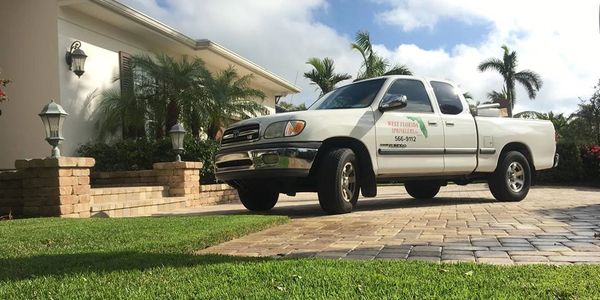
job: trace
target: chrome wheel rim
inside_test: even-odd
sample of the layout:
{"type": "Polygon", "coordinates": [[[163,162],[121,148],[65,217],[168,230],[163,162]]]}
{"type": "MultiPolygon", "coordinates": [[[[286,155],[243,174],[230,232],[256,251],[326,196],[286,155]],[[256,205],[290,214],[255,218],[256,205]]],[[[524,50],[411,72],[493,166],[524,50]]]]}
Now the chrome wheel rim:
{"type": "Polygon", "coordinates": [[[523,166],[518,162],[512,162],[509,166],[506,173],[506,181],[508,186],[511,191],[516,193],[520,192],[523,188],[525,183],[525,175],[523,166]]]}
{"type": "Polygon", "coordinates": [[[346,202],[350,202],[353,197],[355,193],[356,181],[356,173],[353,164],[350,162],[348,162],[343,165],[340,184],[340,189],[342,197],[346,202]]]}

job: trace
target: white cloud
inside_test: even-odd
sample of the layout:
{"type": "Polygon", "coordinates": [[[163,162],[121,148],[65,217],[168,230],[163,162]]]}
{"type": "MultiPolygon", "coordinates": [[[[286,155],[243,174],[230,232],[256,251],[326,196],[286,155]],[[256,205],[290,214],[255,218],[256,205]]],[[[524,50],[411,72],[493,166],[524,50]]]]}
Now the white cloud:
{"type": "MultiPolygon", "coordinates": [[[[500,45],[505,44],[519,53],[519,69],[533,69],[541,75],[545,83],[537,99],[529,102],[523,90],[517,90],[517,111],[522,109],[573,111],[578,101],[577,97],[589,97],[600,74],[600,35],[598,31],[598,2],[593,0],[565,1],[527,1],[519,0],[487,1],[463,0],[371,0],[391,8],[381,13],[376,17],[391,27],[396,26],[405,31],[426,28],[436,31],[439,21],[450,19],[474,25],[491,24],[491,31],[480,45],[458,45],[451,49],[426,50],[415,45],[403,44],[391,49],[379,44],[376,49],[394,63],[405,63],[418,75],[454,80],[480,100],[484,100],[487,92],[503,87],[500,76],[492,72],[480,73],[475,67],[485,58],[502,56],[500,45]]],[[[158,6],[151,0],[123,0],[123,2],[137,8],[194,37],[211,39],[250,59],[292,82],[296,81],[303,90],[302,94],[294,96],[294,102],[309,101],[317,95],[314,88],[302,75],[308,68],[305,64],[306,59],[313,56],[334,58],[339,71],[356,75],[361,58],[349,48],[350,37],[341,34],[334,29],[316,21],[313,17],[318,10],[336,10],[324,0],[289,1],[171,0],[167,9],[158,6]]]]}
{"type": "Polygon", "coordinates": [[[541,110],[574,111],[579,97],[590,97],[593,86],[600,77],[600,37],[598,25],[598,2],[590,0],[574,1],[521,1],[517,0],[489,1],[454,0],[450,1],[434,0],[381,0],[392,6],[391,10],[381,13],[380,17],[387,23],[399,26],[404,32],[420,28],[434,28],[443,18],[473,24],[484,22],[492,23],[492,29],[485,41],[476,46],[457,45],[449,54],[442,50],[426,51],[412,45],[401,45],[395,49],[388,51],[388,58],[408,64],[417,74],[454,79],[481,100],[490,89],[499,89],[503,86],[499,76],[493,73],[478,73],[475,67],[484,59],[490,57],[501,57],[502,53],[500,46],[505,43],[513,50],[517,51],[519,59],[519,69],[530,69],[539,73],[544,81],[544,85],[535,101],[529,101],[522,89],[517,90],[517,110],[541,110]]]}
{"type": "Polygon", "coordinates": [[[305,63],[309,57],[333,57],[340,72],[355,74],[360,63],[356,54],[351,52],[348,38],[341,35],[333,29],[313,20],[312,16],[315,11],[328,9],[327,2],[320,0],[286,1],[275,1],[193,0],[171,0],[168,8],[161,8],[152,1],[140,0],[127,0],[123,2],[137,8],[195,38],[208,38],[234,51],[293,83],[295,82],[304,91],[299,95],[288,96],[286,101],[292,99],[293,103],[309,102],[319,95],[303,76],[303,72],[310,70],[305,63]]]}

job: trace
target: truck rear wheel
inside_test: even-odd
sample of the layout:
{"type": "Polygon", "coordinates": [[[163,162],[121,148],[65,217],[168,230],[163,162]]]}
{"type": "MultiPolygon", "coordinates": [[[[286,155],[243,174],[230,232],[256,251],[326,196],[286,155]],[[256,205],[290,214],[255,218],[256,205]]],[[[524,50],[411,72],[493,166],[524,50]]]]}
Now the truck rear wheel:
{"type": "Polygon", "coordinates": [[[492,173],[488,180],[489,189],[495,198],[499,201],[503,201],[507,202],[514,201],[520,201],[524,199],[528,193],[531,183],[531,171],[529,163],[526,157],[521,153],[517,151],[510,151],[502,157],[494,173],[492,173]]]}
{"type": "Polygon", "coordinates": [[[325,155],[319,168],[318,179],[318,196],[320,205],[325,212],[332,214],[350,213],[357,202],[359,194],[358,175],[358,164],[354,153],[351,149],[343,148],[341,149],[333,149],[325,155]]]}
{"type": "Polygon", "coordinates": [[[260,188],[239,188],[238,191],[239,196],[242,203],[248,210],[260,212],[263,211],[267,211],[273,208],[278,201],[279,193],[267,188],[262,187],[260,188]]]}
{"type": "Polygon", "coordinates": [[[441,185],[440,183],[433,181],[409,181],[404,184],[405,188],[409,195],[416,199],[430,199],[436,196],[440,189],[441,185]]]}

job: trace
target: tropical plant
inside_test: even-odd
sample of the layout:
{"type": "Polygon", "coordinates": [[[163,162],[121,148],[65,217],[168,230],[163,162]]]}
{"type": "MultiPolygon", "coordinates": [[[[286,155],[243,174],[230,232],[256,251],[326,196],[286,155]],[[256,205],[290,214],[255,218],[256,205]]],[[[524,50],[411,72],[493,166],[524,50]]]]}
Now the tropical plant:
{"type": "Polygon", "coordinates": [[[200,127],[200,105],[206,96],[202,87],[204,79],[210,75],[200,58],[190,58],[183,55],[179,60],[165,54],[157,54],[152,57],[147,55],[138,55],[133,57],[135,92],[137,99],[147,103],[150,110],[149,118],[152,122],[155,134],[157,138],[163,137],[167,131],[181,119],[194,131],[198,131],[200,127]]]}
{"type": "MultiPolygon", "coordinates": [[[[145,122],[148,111],[145,102],[141,101],[134,97],[122,94],[118,88],[110,88],[100,93],[100,101],[93,114],[100,138],[104,139],[115,134],[120,131],[122,138],[138,138],[146,136],[145,127],[145,122]]],[[[89,97],[93,98],[97,97],[94,91],[89,97]]],[[[87,99],[86,103],[91,102],[87,99]]]]}
{"type": "Polygon", "coordinates": [[[600,79],[595,87],[595,91],[591,98],[587,101],[583,100],[579,105],[579,108],[577,112],[577,123],[582,125],[581,127],[588,133],[593,143],[600,145],[600,79]]]}
{"type": "Polygon", "coordinates": [[[512,111],[514,107],[515,97],[515,88],[516,82],[520,83],[526,90],[530,99],[534,99],[537,93],[543,85],[543,81],[539,75],[533,71],[527,70],[516,71],[518,60],[516,51],[510,51],[506,44],[501,47],[504,50],[503,59],[494,58],[490,58],[482,62],[477,68],[482,72],[488,70],[494,70],[501,74],[504,80],[508,102],[507,108],[509,117],[512,117],[512,111]]]}
{"type": "Polygon", "coordinates": [[[373,49],[370,39],[370,34],[366,31],[359,31],[356,35],[354,43],[351,44],[351,48],[356,50],[361,54],[363,61],[356,80],[361,80],[386,75],[412,75],[412,73],[407,66],[398,64],[392,65],[385,59],[377,54],[373,49]]]}
{"type": "Polygon", "coordinates": [[[230,67],[214,74],[208,74],[204,80],[204,88],[207,96],[206,103],[202,106],[206,114],[207,119],[206,124],[207,133],[210,138],[214,139],[220,129],[236,119],[241,119],[255,116],[260,112],[264,112],[264,107],[260,104],[253,100],[259,99],[264,100],[265,95],[262,91],[249,87],[253,76],[252,74],[246,75],[240,77],[234,67],[230,67]]]}
{"type": "Polygon", "coordinates": [[[496,91],[495,90],[488,93],[487,96],[488,100],[490,100],[492,104],[493,103],[502,103],[507,102],[509,98],[508,93],[505,87],[504,86],[500,92],[496,91]]]}
{"type": "Polygon", "coordinates": [[[304,77],[311,80],[312,84],[317,85],[321,91],[320,95],[325,94],[335,89],[335,85],[341,81],[346,80],[351,78],[350,74],[342,73],[335,73],[334,63],[333,59],[327,57],[323,59],[314,57],[307,60],[307,64],[311,65],[313,69],[309,71],[304,73],[304,77]]]}

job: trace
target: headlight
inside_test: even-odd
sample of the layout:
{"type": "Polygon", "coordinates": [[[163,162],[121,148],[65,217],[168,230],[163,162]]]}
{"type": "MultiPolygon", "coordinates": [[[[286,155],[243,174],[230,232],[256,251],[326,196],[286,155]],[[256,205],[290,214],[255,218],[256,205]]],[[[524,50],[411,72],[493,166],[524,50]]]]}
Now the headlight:
{"type": "Polygon", "coordinates": [[[277,122],[270,124],[266,129],[264,133],[264,138],[268,139],[273,138],[284,137],[288,137],[295,136],[301,133],[305,127],[305,121],[292,120],[294,121],[289,121],[277,122]]]}

